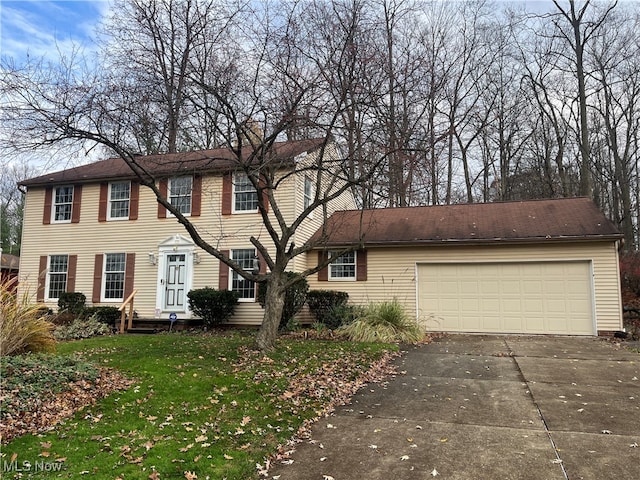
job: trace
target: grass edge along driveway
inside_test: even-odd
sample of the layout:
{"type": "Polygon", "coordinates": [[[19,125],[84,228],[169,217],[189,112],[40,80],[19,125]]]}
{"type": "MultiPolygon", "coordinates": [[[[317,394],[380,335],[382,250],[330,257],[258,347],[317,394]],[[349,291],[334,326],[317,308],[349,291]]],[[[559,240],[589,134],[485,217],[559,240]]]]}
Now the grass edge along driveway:
{"type": "Polygon", "coordinates": [[[363,382],[374,380],[389,372],[388,361],[398,348],[387,344],[363,344],[339,341],[279,339],[276,351],[266,356],[252,349],[253,334],[240,332],[223,333],[101,337],[58,345],[58,355],[73,356],[104,366],[113,368],[136,380],[131,388],[111,395],[84,409],[46,433],[21,437],[2,447],[3,478],[77,478],[85,474],[104,479],[178,478],[197,479],[257,479],[267,460],[311,421],[350,397],[363,382]],[[7,471],[5,461],[21,470],[7,471]]]}

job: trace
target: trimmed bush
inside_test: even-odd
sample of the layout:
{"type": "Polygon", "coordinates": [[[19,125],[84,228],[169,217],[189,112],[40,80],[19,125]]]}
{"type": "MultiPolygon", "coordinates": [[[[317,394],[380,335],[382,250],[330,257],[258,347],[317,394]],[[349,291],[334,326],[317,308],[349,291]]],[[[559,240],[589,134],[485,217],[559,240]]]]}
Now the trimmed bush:
{"type": "Polygon", "coordinates": [[[85,307],[86,297],[83,293],[79,292],[65,292],[60,294],[58,302],[59,312],[68,311],[74,315],[80,316],[85,307]]]}
{"type": "Polygon", "coordinates": [[[88,307],[84,309],[82,313],[82,317],[86,319],[94,317],[98,321],[105,324],[112,326],[116,324],[121,318],[121,313],[118,307],[110,306],[96,306],[94,307],[88,307]]]}
{"type": "Polygon", "coordinates": [[[395,298],[394,301],[370,304],[363,310],[363,316],[357,319],[350,324],[339,328],[338,332],[345,335],[352,341],[369,342],[401,342],[408,343],[417,342],[425,336],[418,324],[407,317],[403,307],[395,298]]]}
{"type": "Polygon", "coordinates": [[[111,328],[93,317],[85,320],[81,319],[76,319],[69,325],[58,326],[54,332],[54,337],[60,341],[81,339],[90,338],[96,336],[103,335],[111,333],[111,328]]]}
{"type": "Polygon", "coordinates": [[[233,315],[238,302],[238,295],[234,292],[227,290],[218,290],[208,287],[199,289],[195,289],[188,292],[187,296],[189,300],[190,309],[203,320],[204,324],[208,327],[218,325],[225,321],[233,315]]]}
{"type": "MultiPolygon", "coordinates": [[[[296,313],[300,311],[307,300],[307,295],[309,290],[309,286],[305,277],[297,273],[291,272],[284,272],[287,282],[295,279],[295,283],[288,288],[285,293],[285,300],[282,314],[279,325],[279,330],[291,329],[291,323],[296,313]]],[[[264,308],[267,285],[266,281],[258,284],[257,300],[264,308]]]]}
{"type": "Polygon", "coordinates": [[[28,352],[43,352],[55,350],[55,342],[52,333],[55,326],[44,318],[42,305],[29,303],[29,295],[26,291],[20,299],[13,294],[13,281],[0,282],[0,356],[16,355],[28,352]]]}
{"type": "Polygon", "coordinates": [[[307,295],[307,304],[312,314],[315,316],[316,322],[321,323],[332,329],[338,328],[348,316],[346,314],[347,302],[349,297],[347,292],[328,290],[310,290],[307,295]]]}

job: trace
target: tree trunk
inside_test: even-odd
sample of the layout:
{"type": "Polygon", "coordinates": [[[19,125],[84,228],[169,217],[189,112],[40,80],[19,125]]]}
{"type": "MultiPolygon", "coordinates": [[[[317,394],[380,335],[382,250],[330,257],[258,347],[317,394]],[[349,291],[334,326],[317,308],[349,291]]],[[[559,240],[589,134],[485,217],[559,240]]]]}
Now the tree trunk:
{"type": "Polygon", "coordinates": [[[265,310],[262,324],[256,337],[256,346],[263,352],[268,352],[274,350],[281,318],[284,306],[285,292],[283,281],[285,277],[282,272],[272,271],[269,277],[265,298],[265,310]]]}

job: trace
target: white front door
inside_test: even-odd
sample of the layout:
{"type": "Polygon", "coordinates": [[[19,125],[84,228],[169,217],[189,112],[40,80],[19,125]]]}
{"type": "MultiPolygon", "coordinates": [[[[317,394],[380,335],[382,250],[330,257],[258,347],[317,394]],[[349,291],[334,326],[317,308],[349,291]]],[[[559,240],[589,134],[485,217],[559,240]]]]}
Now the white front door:
{"type": "Polygon", "coordinates": [[[168,311],[185,311],[185,298],[186,294],[185,290],[186,276],[187,271],[186,254],[182,253],[166,253],[165,272],[163,281],[164,285],[164,293],[163,310],[168,311]]]}

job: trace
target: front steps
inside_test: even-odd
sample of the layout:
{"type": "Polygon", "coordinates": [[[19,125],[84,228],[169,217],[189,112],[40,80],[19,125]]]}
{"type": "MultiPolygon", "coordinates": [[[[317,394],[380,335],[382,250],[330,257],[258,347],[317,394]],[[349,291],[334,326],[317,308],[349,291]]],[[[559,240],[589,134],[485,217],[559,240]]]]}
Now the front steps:
{"type": "MultiPolygon", "coordinates": [[[[202,326],[203,323],[201,319],[179,319],[172,323],[169,319],[158,319],[154,318],[150,319],[138,318],[134,318],[132,322],[132,328],[124,331],[125,333],[138,334],[151,334],[163,331],[179,331],[202,326]]],[[[119,324],[117,326],[119,329],[119,324]]]]}

